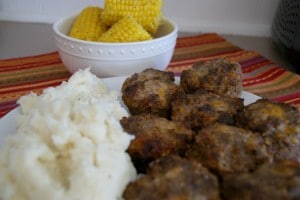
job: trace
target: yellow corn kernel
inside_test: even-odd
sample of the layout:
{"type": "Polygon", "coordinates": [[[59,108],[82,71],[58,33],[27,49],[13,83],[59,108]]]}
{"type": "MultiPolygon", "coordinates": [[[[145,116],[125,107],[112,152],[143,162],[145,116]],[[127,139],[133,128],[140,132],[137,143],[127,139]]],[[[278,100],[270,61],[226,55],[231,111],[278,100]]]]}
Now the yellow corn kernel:
{"type": "Polygon", "coordinates": [[[109,29],[104,33],[101,36],[98,41],[103,42],[135,42],[147,40],[151,40],[152,36],[132,17],[130,16],[126,16],[128,17],[124,17],[118,21],[109,29]]]}
{"type": "Polygon", "coordinates": [[[126,16],[128,17],[124,17],[118,21],[109,29],[104,33],[102,35],[99,39],[98,41],[103,42],[134,42],[148,40],[152,39],[152,36],[131,16],[126,16]]]}
{"type": "Polygon", "coordinates": [[[162,15],[162,0],[105,0],[104,10],[101,17],[102,17],[103,23],[107,26],[111,26],[123,17],[128,16],[133,16],[149,33],[154,34],[159,26],[162,15]]]}
{"type": "Polygon", "coordinates": [[[97,7],[89,6],[82,10],[78,17],[76,19],[70,31],[69,36],[75,38],[83,40],[94,41],[95,41],[106,31],[106,27],[101,22],[100,16],[103,11],[103,9],[99,7],[97,7]]]}

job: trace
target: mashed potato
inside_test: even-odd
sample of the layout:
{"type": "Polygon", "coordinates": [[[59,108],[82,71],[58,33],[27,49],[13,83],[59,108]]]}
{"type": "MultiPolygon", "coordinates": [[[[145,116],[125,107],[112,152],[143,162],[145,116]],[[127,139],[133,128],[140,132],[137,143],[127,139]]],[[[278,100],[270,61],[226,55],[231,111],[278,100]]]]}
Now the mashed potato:
{"type": "Polygon", "coordinates": [[[136,171],[126,150],[133,137],[124,132],[119,122],[123,116],[128,116],[127,112],[120,104],[118,100],[119,93],[108,91],[104,83],[87,69],[75,73],[68,81],[57,87],[45,89],[42,95],[38,96],[33,93],[22,97],[19,101],[21,112],[18,123],[18,130],[16,134],[9,137],[0,152],[0,200],[13,199],[38,199],[65,200],[69,199],[76,200],[87,200],[98,199],[109,200],[120,199],[127,184],[136,178],[136,171]]]}

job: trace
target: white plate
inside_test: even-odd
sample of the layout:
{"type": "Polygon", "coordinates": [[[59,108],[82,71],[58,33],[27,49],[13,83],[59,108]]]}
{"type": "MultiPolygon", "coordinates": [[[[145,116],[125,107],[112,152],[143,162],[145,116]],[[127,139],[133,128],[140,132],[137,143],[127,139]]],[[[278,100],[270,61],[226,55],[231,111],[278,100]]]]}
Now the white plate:
{"type": "MultiPolygon", "coordinates": [[[[17,118],[20,112],[19,106],[6,115],[1,119],[0,120],[0,147],[1,147],[5,139],[8,135],[15,134],[17,130],[16,121],[17,118]]],[[[120,91],[123,83],[126,77],[113,77],[111,78],[104,78],[103,80],[106,85],[107,85],[108,89],[120,91]]],[[[243,91],[242,96],[244,100],[244,104],[247,105],[253,102],[254,102],[258,99],[260,99],[260,97],[251,93],[243,91]]],[[[176,79],[177,84],[179,80],[180,79],[176,79]]]]}

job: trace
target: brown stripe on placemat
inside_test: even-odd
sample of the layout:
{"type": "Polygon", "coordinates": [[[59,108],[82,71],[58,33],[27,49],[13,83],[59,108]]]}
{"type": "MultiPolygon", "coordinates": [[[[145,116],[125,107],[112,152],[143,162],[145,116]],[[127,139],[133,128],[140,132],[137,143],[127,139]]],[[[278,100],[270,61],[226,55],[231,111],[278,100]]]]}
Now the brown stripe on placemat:
{"type": "Polygon", "coordinates": [[[0,87],[7,87],[17,85],[21,85],[25,84],[38,82],[50,80],[54,78],[59,78],[63,77],[68,78],[70,74],[66,69],[61,63],[57,64],[53,64],[44,66],[46,67],[40,68],[29,68],[11,71],[7,71],[3,73],[1,73],[0,80],[0,87]]]}

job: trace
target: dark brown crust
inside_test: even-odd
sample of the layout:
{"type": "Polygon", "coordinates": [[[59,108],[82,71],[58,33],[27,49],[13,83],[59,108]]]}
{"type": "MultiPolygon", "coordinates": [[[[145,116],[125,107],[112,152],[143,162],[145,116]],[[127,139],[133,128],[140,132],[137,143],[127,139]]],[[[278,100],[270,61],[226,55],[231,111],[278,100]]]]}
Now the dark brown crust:
{"type": "Polygon", "coordinates": [[[134,74],[132,77],[127,78],[122,86],[122,99],[124,103],[128,108],[132,115],[144,113],[149,113],[158,115],[162,117],[169,117],[170,114],[171,102],[175,97],[183,92],[182,88],[174,83],[174,74],[170,72],[165,72],[152,69],[148,69],[138,74],[134,74]]]}
{"type": "Polygon", "coordinates": [[[126,79],[123,84],[122,87],[121,91],[124,92],[124,90],[132,85],[134,85],[138,82],[144,82],[150,80],[156,79],[161,81],[164,82],[171,83],[175,81],[174,75],[172,72],[168,72],[157,70],[150,68],[149,69],[145,69],[144,71],[140,73],[136,73],[126,79]]]}
{"type": "Polygon", "coordinates": [[[216,123],[205,127],[197,133],[195,141],[191,147],[187,150],[186,155],[189,159],[197,160],[209,169],[221,176],[237,172],[246,172],[254,170],[256,167],[265,162],[270,161],[271,156],[268,154],[267,149],[264,144],[263,138],[258,134],[256,134],[248,130],[223,124],[216,123]]]}
{"type": "Polygon", "coordinates": [[[181,77],[180,84],[186,93],[193,93],[198,90],[224,95],[228,95],[232,97],[240,97],[242,90],[242,73],[240,65],[238,63],[234,63],[224,59],[217,59],[211,61],[201,62],[194,64],[192,68],[187,70],[183,71],[181,77]]]}
{"type": "Polygon", "coordinates": [[[182,200],[195,200],[202,199],[219,200],[219,190],[217,178],[199,163],[191,161],[173,155],[160,158],[152,163],[151,163],[149,171],[146,175],[129,184],[124,193],[124,199],[129,200],[139,199],[142,200],[148,200],[158,199],[165,200],[169,199],[182,200]]]}
{"type": "Polygon", "coordinates": [[[242,127],[258,132],[263,136],[266,143],[270,152],[274,155],[274,159],[277,160],[287,159],[294,160],[300,163],[300,114],[297,108],[289,104],[272,102],[269,100],[261,99],[245,107],[242,112],[240,112],[238,119],[238,126],[242,127]]]}
{"type": "Polygon", "coordinates": [[[173,121],[180,121],[189,124],[193,130],[199,130],[204,127],[211,123],[218,122],[233,125],[235,124],[235,118],[238,113],[243,107],[243,100],[239,98],[232,98],[228,96],[220,95],[209,93],[195,93],[193,94],[188,94],[179,98],[175,99],[172,103],[171,116],[173,121]]]}
{"type": "Polygon", "coordinates": [[[135,139],[131,142],[127,150],[133,161],[136,167],[139,172],[145,172],[146,169],[150,161],[152,161],[160,157],[173,153],[183,155],[189,144],[193,141],[194,135],[193,131],[180,122],[174,122],[160,117],[156,115],[145,114],[141,114],[128,117],[121,120],[121,124],[126,132],[135,135],[135,139]]]}
{"type": "Polygon", "coordinates": [[[241,200],[239,199],[248,200],[256,199],[265,200],[285,200],[300,199],[300,167],[299,163],[294,162],[290,161],[281,161],[283,162],[270,163],[266,163],[253,173],[236,174],[226,177],[222,186],[222,194],[225,200],[241,200]]]}
{"type": "Polygon", "coordinates": [[[262,133],[264,135],[268,135],[272,134],[278,130],[279,126],[283,124],[290,126],[295,126],[300,123],[300,114],[297,108],[288,104],[272,102],[272,101],[264,99],[260,99],[255,102],[245,107],[239,115],[238,125],[245,128],[262,133]]]}

